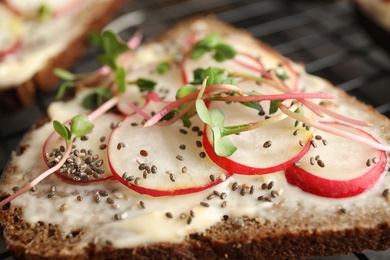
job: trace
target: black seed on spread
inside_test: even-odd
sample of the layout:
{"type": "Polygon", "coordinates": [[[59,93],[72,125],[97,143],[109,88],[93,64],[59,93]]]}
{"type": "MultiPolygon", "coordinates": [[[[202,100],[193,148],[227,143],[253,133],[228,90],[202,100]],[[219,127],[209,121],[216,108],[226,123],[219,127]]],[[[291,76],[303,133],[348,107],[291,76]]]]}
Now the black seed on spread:
{"type": "Polygon", "coordinates": [[[382,194],[385,198],[386,197],[390,196],[390,189],[385,189],[382,194]]]}
{"type": "Polygon", "coordinates": [[[202,147],[202,142],[198,140],[196,142],[196,146],[200,148],[202,147]]]}
{"type": "Polygon", "coordinates": [[[114,198],[112,197],[108,197],[106,200],[107,203],[110,204],[114,204],[115,202],[114,198]]]}
{"type": "Polygon", "coordinates": [[[201,130],[197,132],[198,137],[199,136],[202,136],[203,134],[203,130],[202,132],[201,130]]]}
{"type": "Polygon", "coordinates": [[[120,150],[121,150],[121,149],[126,147],[126,144],[122,142],[119,142],[117,145],[117,149],[120,150]]]}
{"type": "Polygon", "coordinates": [[[184,160],[184,157],[181,155],[177,155],[176,158],[177,160],[182,161],[184,160]]]}
{"type": "Polygon", "coordinates": [[[200,152],[199,154],[200,158],[205,158],[206,156],[205,152],[200,152]]]}
{"type": "Polygon", "coordinates": [[[197,132],[201,129],[197,126],[193,126],[195,127],[192,127],[192,131],[195,132],[197,132]]]}
{"type": "Polygon", "coordinates": [[[100,150],[103,150],[107,148],[107,145],[105,144],[101,144],[99,147],[100,150]]]}
{"type": "Polygon", "coordinates": [[[182,134],[187,134],[188,132],[188,131],[184,129],[180,129],[179,132],[182,134]]]}
{"type": "Polygon", "coordinates": [[[372,160],[373,163],[377,164],[380,160],[378,157],[373,157],[372,160]]]}
{"type": "Polygon", "coordinates": [[[186,149],[186,145],[182,144],[180,144],[179,147],[179,149],[184,150],[186,149]]]}
{"type": "Polygon", "coordinates": [[[138,185],[141,183],[141,178],[137,177],[138,178],[135,178],[134,182],[137,186],[138,185]]]}
{"type": "Polygon", "coordinates": [[[100,193],[95,193],[94,198],[94,199],[96,203],[100,203],[101,201],[102,200],[100,195],[98,194],[100,193]]]}
{"type": "Polygon", "coordinates": [[[265,198],[264,196],[264,200],[268,202],[273,202],[273,199],[266,196],[265,198]]]}
{"type": "Polygon", "coordinates": [[[152,175],[153,174],[157,173],[157,167],[154,165],[152,165],[151,170],[152,175]]]}
{"type": "Polygon", "coordinates": [[[190,215],[191,217],[195,217],[195,212],[192,210],[190,210],[190,215]]]}
{"type": "Polygon", "coordinates": [[[257,199],[260,201],[264,200],[264,196],[259,196],[257,199]]]}
{"type": "Polygon", "coordinates": [[[321,160],[318,160],[317,162],[318,166],[322,167],[321,168],[325,167],[325,163],[321,160]]]}
{"type": "Polygon", "coordinates": [[[170,172],[169,177],[172,182],[175,182],[176,181],[176,177],[175,174],[171,173],[170,172]]]}
{"type": "Polygon", "coordinates": [[[145,203],[142,201],[139,202],[139,203],[141,207],[141,208],[145,209],[146,207],[145,203]]]}
{"type": "Polygon", "coordinates": [[[294,136],[297,136],[299,134],[299,130],[297,128],[293,133],[294,136]]]}
{"type": "Polygon", "coordinates": [[[323,139],[322,138],[322,142],[325,147],[328,143],[327,140],[323,139]]]}
{"type": "Polygon", "coordinates": [[[79,201],[82,201],[83,199],[83,197],[79,195],[80,196],[78,196],[75,198],[79,201]]]}
{"type": "Polygon", "coordinates": [[[141,163],[138,168],[140,170],[146,170],[144,169],[148,166],[147,165],[146,163],[141,163]]]}
{"type": "Polygon", "coordinates": [[[171,218],[173,218],[173,216],[171,212],[167,212],[165,213],[166,217],[171,218]]]}
{"type": "Polygon", "coordinates": [[[340,213],[346,214],[344,213],[346,213],[346,209],[344,208],[340,208],[340,213]]]}
{"type": "Polygon", "coordinates": [[[190,217],[187,219],[187,223],[189,226],[192,222],[192,218],[194,217],[190,217]]]}
{"type": "Polygon", "coordinates": [[[53,198],[55,194],[56,193],[50,193],[46,196],[49,198],[53,198]]]}
{"type": "Polygon", "coordinates": [[[299,145],[303,147],[304,146],[304,142],[300,140],[299,143],[299,145]]]}
{"type": "Polygon", "coordinates": [[[187,169],[188,170],[186,166],[184,166],[183,168],[182,166],[181,172],[183,173],[187,173],[187,169]]]}
{"type": "Polygon", "coordinates": [[[312,157],[310,159],[310,164],[313,165],[315,164],[315,159],[316,158],[312,157]]]}
{"type": "Polygon", "coordinates": [[[268,190],[271,190],[272,189],[274,185],[274,181],[270,181],[267,187],[268,190]]]}
{"type": "Polygon", "coordinates": [[[207,196],[207,200],[211,200],[217,196],[215,194],[211,194],[207,196]]]}
{"type": "Polygon", "coordinates": [[[320,155],[316,155],[315,158],[316,162],[317,161],[320,159],[320,155]]]}
{"type": "Polygon", "coordinates": [[[317,144],[312,140],[310,142],[313,148],[317,148],[317,144]]]}
{"type": "Polygon", "coordinates": [[[263,190],[267,189],[268,185],[265,183],[264,182],[261,186],[261,187],[263,190]]]}
{"type": "Polygon", "coordinates": [[[104,142],[106,138],[105,136],[101,136],[100,138],[100,142],[104,142]]]}
{"type": "Polygon", "coordinates": [[[200,202],[200,205],[204,207],[210,207],[210,205],[206,202],[200,202]]]}
{"type": "Polygon", "coordinates": [[[267,141],[263,144],[263,148],[267,148],[271,147],[272,143],[272,141],[267,141]]]}
{"type": "Polygon", "coordinates": [[[238,185],[239,186],[237,182],[234,182],[232,186],[232,190],[234,191],[238,189],[238,185]]]}
{"type": "Polygon", "coordinates": [[[316,135],[315,138],[317,140],[322,140],[322,136],[320,135],[316,135]]]}
{"type": "Polygon", "coordinates": [[[219,196],[220,196],[220,192],[216,190],[214,190],[213,193],[214,195],[219,196]]]}
{"type": "Polygon", "coordinates": [[[220,194],[220,199],[224,200],[225,198],[226,200],[227,194],[228,193],[223,192],[220,194]]]}
{"type": "Polygon", "coordinates": [[[131,175],[132,176],[126,176],[126,178],[123,178],[128,182],[130,182],[135,180],[135,176],[131,175]]]}
{"type": "Polygon", "coordinates": [[[224,208],[227,206],[227,201],[223,201],[221,204],[221,207],[224,208]]]}
{"type": "Polygon", "coordinates": [[[105,197],[107,197],[108,196],[108,192],[104,190],[99,190],[99,195],[105,197]]]}
{"type": "Polygon", "coordinates": [[[148,156],[148,152],[145,150],[140,150],[140,152],[139,152],[141,156],[145,157],[148,156]]]}
{"type": "Polygon", "coordinates": [[[271,197],[274,198],[275,198],[279,195],[277,191],[273,190],[271,192],[271,197]]]}
{"type": "Polygon", "coordinates": [[[243,196],[245,196],[247,194],[248,190],[248,188],[244,186],[243,186],[240,191],[240,195],[243,196]]]}
{"type": "Polygon", "coordinates": [[[254,192],[254,185],[251,185],[249,192],[251,194],[255,193],[254,192]]]}
{"type": "Polygon", "coordinates": [[[214,181],[216,180],[214,175],[212,173],[209,177],[212,182],[216,182],[214,181]]]}
{"type": "Polygon", "coordinates": [[[85,141],[86,141],[88,140],[88,136],[82,136],[81,135],[80,140],[85,141]]]}
{"type": "Polygon", "coordinates": [[[372,165],[372,163],[371,159],[367,159],[366,163],[366,167],[367,165],[368,167],[372,165]]]}
{"type": "Polygon", "coordinates": [[[133,123],[132,121],[131,126],[134,126],[132,127],[138,126],[138,123],[134,122],[133,123]]]}

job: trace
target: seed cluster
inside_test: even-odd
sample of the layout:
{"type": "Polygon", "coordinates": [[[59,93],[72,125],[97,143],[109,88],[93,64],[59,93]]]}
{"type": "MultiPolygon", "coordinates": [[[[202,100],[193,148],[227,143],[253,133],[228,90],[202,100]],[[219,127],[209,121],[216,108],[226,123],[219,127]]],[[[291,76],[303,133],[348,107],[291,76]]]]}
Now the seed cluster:
{"type": "MultiPolygon", "coordinates": [[[[95,154],[93,150],[79,149],[81,150],[76,149],[76,145],[73,145],[71,152],[66,161],[59,170],[60,174],[67,176],[71,178],[75,181],[87,181],[91,179],[99,179],[101,175],[105,172],[103,168],[104,160],[99,158],[99,154],[95,154]]],[[[65,147],[60,145],[60,148],[54,148],[50,153],[46,153],[46,159],[48,163],[49,167],[54,167],[62,158],[65,152],[65,147]]]]}

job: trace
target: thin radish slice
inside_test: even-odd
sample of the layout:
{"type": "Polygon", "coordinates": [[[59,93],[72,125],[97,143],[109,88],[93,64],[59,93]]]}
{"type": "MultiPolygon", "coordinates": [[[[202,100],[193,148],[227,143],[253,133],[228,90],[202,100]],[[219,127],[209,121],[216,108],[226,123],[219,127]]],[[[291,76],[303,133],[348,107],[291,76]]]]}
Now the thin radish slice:
{"type": "MultiPolygon", "coordinates": [[[[75,146],[70,155],[69,158],[56,174],[66,180],[86,183],[106,180],[112,178],[112,175],[107,161],[107,144],[109,136],[113,128],[117,127],[117,125],[122,119],[122,117],[112,113],[107,113],[100,116],[94,120],[94,124],[101,126],[102,127],[95,127],[91,133],[86,136],[79,139],[74,143],[75,146]]],[[[53,132],[46,141],[43,147],[43,155],[45,160],[49,167],[56,165],[56,160],[60,159],[63,149],[61,146],[65,147],[65,141],[55,132],[53,132]]]]}
{"type": "MultiPolygon", "coordinates": [[[[114,130],[110,137],[108,148],[108,159],[111,170],[115,178],[131,189],[139,193],[157,197],[158,196],[167,196],[178,195],[197,192],[213,186],[223,181],[231,175],[216,165],[209,159],[201,146],[201,135],[198,129],[204,125],[197,119],[193,121],[193,127],[198,127],[191,129],[184,127],[182,123],[178,121],[171,125],[162,127],[161,126],[143,127],[144,118],[139,113],[128,117],[122,122],[122,126],[114,130]]],[[[165,104],[161,102],[150,101],[144,108],[144,112],[150,114],[161,109],[165,104]]]]}
{"type": "MultiPolygon", "coordinates": [[[[357,142],[316,129],[316,148],[309,151],[300,161],[300,166],[293,166],[288,168],[285,173],[288,182],[293,185],[297,186],[304,191],[320,196],[334,198],[343,198],[355,196],[362,193],[374,186],[384,172],[386,167],[387,159],[386,152],[371,147],[365,144],[357,142]],[[333,154],[337,150],[337,159],[333,154]]],[[[375,138],[368,133],[360,129],[347,125],[339,123],[323,123],[331,127],[355,134],[377,142],[375,138]]]]}
{"type": "Polygon", "coordinates": [[[19,49],[21,45],[20,30],[21,26],[20,21],[16,16],[4,7],[0,6],[0,17],[2,17],[2,21],[0,24],[0,60],[4,58],[8,55],[13,53],[19,49]]]}
{"type": "MultiPolygon", "coordinates": [[[[235,135],[230,135],[229,138],[235,145],[238,149],[234,154],[228,157],[218,156],[215,152],[213,147],[212,134],[210,127],[206,126],[203,141],[206,152],[215,163],[221,167],[234,173],[250,175],[255,174],[265,174],[274,172],[285,169],[301,159],[309,149],[312,135],[312,131],[300,126],[294,127],[295,121],[290,118],[286,118],[270,125],[265,125],[255,129],[235,135]]],[[[221,102],[211,102],[209,109],[218,108],[222,110],[226,117],[226,121],[225,125],[237,125],[262,120],[262,117],[254,113],[254,109],[246,107],[240,104],[221,104],[221,102]]]]}

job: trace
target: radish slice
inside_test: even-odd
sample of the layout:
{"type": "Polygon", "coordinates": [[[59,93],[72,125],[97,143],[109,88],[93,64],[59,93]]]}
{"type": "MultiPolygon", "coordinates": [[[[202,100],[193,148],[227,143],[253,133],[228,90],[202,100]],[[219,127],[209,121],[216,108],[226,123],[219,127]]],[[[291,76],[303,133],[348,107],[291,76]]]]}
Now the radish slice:
{"type": "MultiPolygon", "coordinates": [[[[216,165],[207,157],[201,144],[201,140],[200,131],[195,128],[190,129],[183,126],[182,122],[176,122],[172,125],[161,127],[162,126],[143,127],[144,118],[140,114],[135,114],[124,119],[121,127],[114,130],[110,137],[108,151],[108,159],[111,170],[115,178],[131,189],[142,194],[147,194],[151,196],[165,196],[178,195],[197,192],[213,186],[223,181],[231,175],[216,165]]],[[[154,111],[160,110],[165,104],[162,102],[156,102],[151,99],[143,110],[148,114],[154,111]]],[[[204,127],[199,119],[193,119],[193,126],[204,127]]]]}
{"type": "MultiPolygon", "coordinates": [[[[276,123],[251,130],[252,131],[243,132],[238,135],[230,135],[229,139],[235,144],[238,149],[234,154],[228,157],[222,157],[217,155],[214,150],[212,142],[212,132],[209,126],[205,126],[205,134],[203,140],[205,149],[207,153],[214,162],[221,167],[234,173],[251,175],[254,174],[265,174],[274,172],[285,169],[289,167],[302,158],[309,149],[312,135],[312,131],[301,126],[295,127],[295,121],[289,117],[276,123]],[[270,141],[272,144],[268,147],[270,141]]],[[[225,125],[238,125],[258,121],[264,119],[255,113],[254,109],[246,107],[240,104],[227,104],[219,102],[211,102],[209,109],[218,108],[222,110],[226,117],[226,121],[225,125]]]]}
{"type": "MultiPolygon", "coordinates": [[[[291,184],[299,187],[304,191],[320,196],[334,198],[343,198],[355,196],[373,187],[385,170],[387,161],[387,157],[385,152],[371,147],[367,145],[321,131],[316,128],[316,139],[322,140],[314,140],[318,147],[310,150],[300,161],[301,165],[289,167],[286,171],[286,175],[287,181],[291,184]],[[337,150],[337,159],[333,154],[337,150]],[[326,147],[323,142],[327,143],[326,147]]],[[[326,123],[327,125],[341,130],[350,132],[372,140],[377,141],[374,137],[364,131],[345,124],[337,123],[326,123]]]]}
{"type": "MultiPolygon", "coordinates": [[[[69,155],[70,160],[66,162],[56,174],[61,177],[67,180],[79,182],[93,182],[106,180],[112,178],[112,175],[107,161],[107,142],[112,129],[121,121],[122,117],[111,113],[106,113],[94,120],[94,124],[101,126],[102,127],[95,127],[92,132],[85,137],[79,139],[73,144],[77,146],[72,151],[70,157],[69,155]],[[78,149],[78,153],[74,151],[78,149]]],[[[53,132],[46,141],[43,147],[43,155],[45,160],[49,167],[55,166],[55,157],[56,149],[60,149],[61,145],[65,147],[65,141],[55,132],[53,132]]]]}
{"type": "Polygon", "coordinates": [[[8,55],[13,53],[19,49],[21,45],[20,30],[21,26],[20,21],[17,17],[4,7],[0,6],[0,17],[2,18],[2,22],[0,24],[0,60],[8,55]]]}

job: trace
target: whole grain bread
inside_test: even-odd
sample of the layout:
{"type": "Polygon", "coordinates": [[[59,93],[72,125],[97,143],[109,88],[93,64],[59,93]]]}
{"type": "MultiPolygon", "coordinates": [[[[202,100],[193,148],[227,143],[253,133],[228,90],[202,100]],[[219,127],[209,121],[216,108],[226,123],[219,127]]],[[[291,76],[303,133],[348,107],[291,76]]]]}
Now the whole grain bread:
{"type": "MultiPolygon", "coordinates": [[[[31,214],[31,209],[26,213],[23,208],[15,206],[16,202],[12,202],[1,209],[0,219],[3,229],[3,236],[15,259],[299,259],[308,257],[355,253],[359,253],[365,250],[387,250],[390,246],[390,202],[383,194],[383,190],[390,187],[390,175],[385,173],[378,186],[365,195],[349,200],[324,200],[314,207],[307,207],[304,200],[296,202],[293,198],[294,194],[284,194],[284,198],[274,202],[270,208],[264,210],[268,215],[249,216],[238,211],[231,215],[223,215],[218,223],[214,224],[203,230],[195,229],[175,242],[170,241],[166,242],[162,241],[147,243],[142,242],[135,246],[116,246],[116,242],[107,238],[105,234],[91,235],[94,231],[107,223],[89,223],[90,218],[80,219],[77,225],[65,228],[54,214],[64,214],[58,210],[52,215],[53,221],[49,221],[44,215],[54,211],[43,212],[39,217],[44,217],[46,221],[37,218],[26,220],[26,214],[31,214]]],[[[250,38],[249,34],[222,23],[210,17],[197,17],[184,22],[144,47],[161,46],[156,49],[170,52],[181,46],[177,41],[196,31],[217,32],[223,35],[236,34],[242,39],[250,38]]],[[[14,187],[19,187],[29,181],[20,176],[24,173],[28,176],[37,174],[26,174],[32,169],[21,171],[20,158],[36,150],[32,144],[36,132],[48,127],[47,123],[35,125],[21,143],[18,151],[13,154],[7,168],[1,177],[0,186],[0,194],[2,198],[11,194],[14,187]]],[[[325,81],[321,80],[324,91],[336,92],[339,97],[337,103],[326,104],[332,107],[347,106],[370,121],[375,122],[383,142],[390,142],[390,121],[371,107],[362,103],[325,81]]],[[[78,186],[72,191],[59,191],[65,186],[70,185],[58,180],[54,175],[37,185],[37,191],[22,196],[38,198],[36,203],[46,203],[51,207],[60,207],[56,200],[47,198],[51,185],[57,185],[57,197],[61,197],[83,195],[85,200],[91,200],[91,191],[84,193],[85,186],[78,186]]],[[[114,222],[118,220],[110,219],[106,222],[114,222]]],[[[91,201],[91,207],[98,206],[91,201]]],[[[155,235],[162,231],[155,229],[155,235]]],[[[172,205],[167,210],[176,207],[172,205]]]]}
{"type": "Polygon", "coordinates": [[[95,13],[89,23],[81,33],[71,41],[69,42],[68,47],[64,49],[49,59],[41,69],[35,73],[33,77],[22,83],[17,85],[2,86],[0,90],[0,98],[2,101],[0,105],[0,114],[4,114],[30,105],[34,102],[35,92],[48,93],[55,85],[60,80],[54,75],[53,70],[56,68],[68,69],[84,52],[86,50],[87,44],[86,40],[90,32],[99,30],[110,21],[123,5],[123,0],[118,1],[104,1],[99,4],[95,5],[91,11],[95,13]]]}

